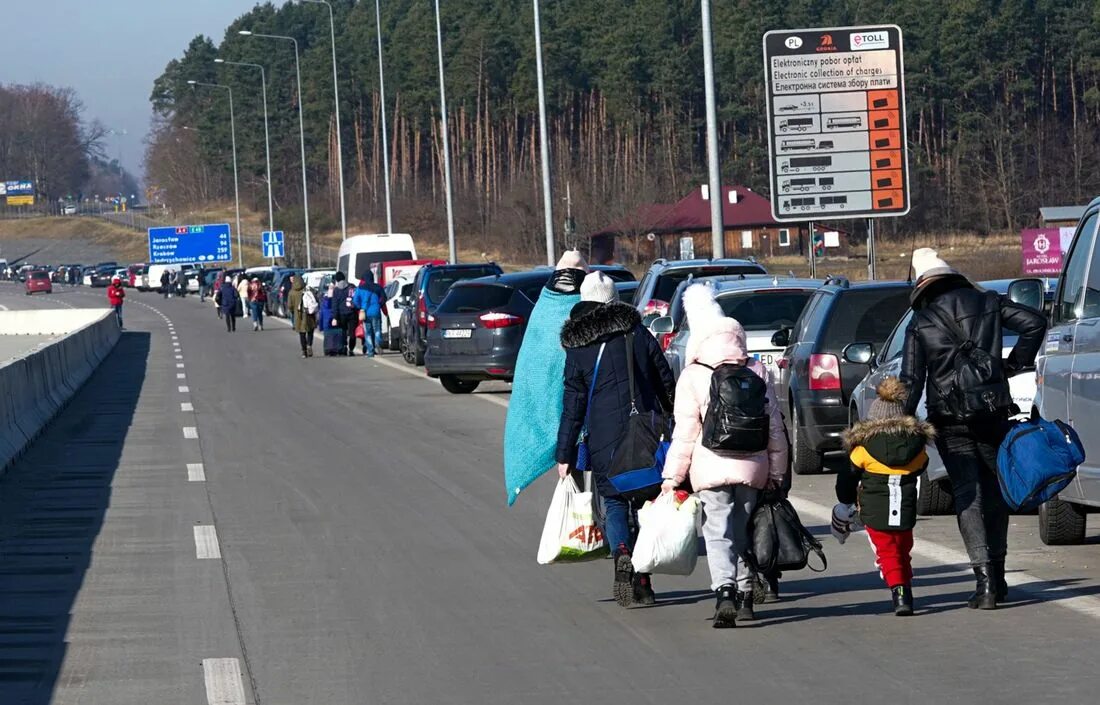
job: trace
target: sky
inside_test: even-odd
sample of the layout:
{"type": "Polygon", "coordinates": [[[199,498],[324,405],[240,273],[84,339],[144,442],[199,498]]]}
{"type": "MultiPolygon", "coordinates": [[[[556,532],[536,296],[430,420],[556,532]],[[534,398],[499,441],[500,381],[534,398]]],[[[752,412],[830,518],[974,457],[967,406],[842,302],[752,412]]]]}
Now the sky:
{"type": "Polygon", "coordinates": [[[219,43],[229,23],[258,3],[253,0],[0,0],[0,84],[41,82],[75,89],[85,106],[84,120],[99,119],[107,128],[127,135],[109,135],[104,145],[111,159],[121,157],[123,166],[142,179],[144,144],[152,116],[149,99],[154,81],[171,59],[180,57],[192,38],[202,33],[219,43]]]}

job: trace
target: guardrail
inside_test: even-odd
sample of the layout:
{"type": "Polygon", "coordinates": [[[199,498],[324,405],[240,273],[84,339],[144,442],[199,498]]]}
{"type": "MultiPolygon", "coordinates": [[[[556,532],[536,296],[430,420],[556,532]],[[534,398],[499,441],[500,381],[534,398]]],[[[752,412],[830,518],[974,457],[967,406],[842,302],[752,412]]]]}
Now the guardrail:
{"type": "Polygon", "coordinates": [[[64,407],[112,350],[120,337],[120,331],[113,311],[98,309],[78,310],[48,310],[0,312],[0,331],[29,335],[58,335],[62,337],[0,365],[0,473],[6,470],[64,407]]]}

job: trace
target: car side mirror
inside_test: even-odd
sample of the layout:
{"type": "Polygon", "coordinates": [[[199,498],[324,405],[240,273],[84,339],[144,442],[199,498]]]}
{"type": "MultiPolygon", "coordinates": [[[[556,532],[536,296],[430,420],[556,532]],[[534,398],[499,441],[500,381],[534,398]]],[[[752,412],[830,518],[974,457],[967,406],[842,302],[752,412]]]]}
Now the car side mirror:
{"type": "Polygon", "coordinates": [[[874,345],[870,343],[857,343],[848,344],[842,351],[842,359],[846,362],[854,364],[873,366],[874,354],[874,345]]]}
{"type": "Polygon", "coordinates": [[[774,334],[771,339],[771,344],[776,347],[785,348],[790,345],[791,334],[792,330],[789,328],[782,328],[774,334]]]}
{"type": "Polygon", "coordinates": [[[1010,301],[1033,308],[1038,311],[1043,311],[1045,289],[1044,282],[1037,278],[1027,278],[1013,281],[1008,287],[1007,296],[1010,301]]]}
{"type": "Polygon", "coordinates": [[[675,328],[673,319],[669,316],[665,316],[654,319],[649,327],[652,333],[656,335],[673,333],[675,328]]]}

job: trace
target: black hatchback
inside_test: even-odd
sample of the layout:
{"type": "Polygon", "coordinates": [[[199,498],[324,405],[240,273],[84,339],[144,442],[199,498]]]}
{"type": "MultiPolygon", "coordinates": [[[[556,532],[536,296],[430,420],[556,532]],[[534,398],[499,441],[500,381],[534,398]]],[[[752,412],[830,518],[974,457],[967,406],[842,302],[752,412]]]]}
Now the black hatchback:
{"type": "Polygon", "coordinates": [[[512,381],[518,354],[530,315],[552,272],[546,269],[456,282],[429,319],[425,367],[428,376],[439,378],[444,388],[455,394],[470,393],[484,380],[512,381]]]}

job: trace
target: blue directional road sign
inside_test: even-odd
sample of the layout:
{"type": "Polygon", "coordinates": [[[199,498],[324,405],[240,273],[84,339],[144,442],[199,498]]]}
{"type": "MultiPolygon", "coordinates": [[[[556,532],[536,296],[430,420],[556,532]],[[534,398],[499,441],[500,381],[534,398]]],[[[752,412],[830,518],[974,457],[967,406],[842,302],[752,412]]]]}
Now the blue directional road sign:
{"type": "Polygon", "coordinates": [[[232,260],[231,232],[229,224],[209,224],[205,225],[174,226],[149,228],[149,264],[180,264],[226,262],[232,260]]]}
{"type": "Polygon", "coordinates": [[[284,231],[264,231],[262,234],[262,249],[264,258],[281,258],[285,256],[284,231]]]}

